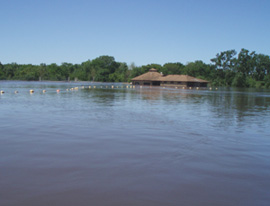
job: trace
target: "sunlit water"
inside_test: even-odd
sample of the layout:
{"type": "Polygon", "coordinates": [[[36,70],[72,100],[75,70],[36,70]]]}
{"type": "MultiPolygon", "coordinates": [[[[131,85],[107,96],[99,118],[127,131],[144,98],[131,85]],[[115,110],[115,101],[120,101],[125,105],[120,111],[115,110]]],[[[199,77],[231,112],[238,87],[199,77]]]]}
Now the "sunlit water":
{"type": "Polygon", "coordinates": [[[0,206],[7,206],[75,206],[131,206],[177,206],[181,205],[204,206],[240,206],[270,206],[270,91],[220,89],[216,90],[192,90],[156,88],[116,88],[123,84],[115,84],[113,89],[109,88],[112,84],[103,84],[101,88],[93,89],[94,83],[1,82],[0,89],[6,92],[0,96],[0,206]],[[66,91],[66,88],[92,84],[92,89],[81,88],[77,91],[66,91]],[[30,89],[36,90],[33,94],[28,93],[30,89]],[[44,88],[47,93],[41,93],[44,88]],[[55,92],[60,88],[60,93],[55,92]],[[15,94],[16,89],[19,93],[15,94]]]}

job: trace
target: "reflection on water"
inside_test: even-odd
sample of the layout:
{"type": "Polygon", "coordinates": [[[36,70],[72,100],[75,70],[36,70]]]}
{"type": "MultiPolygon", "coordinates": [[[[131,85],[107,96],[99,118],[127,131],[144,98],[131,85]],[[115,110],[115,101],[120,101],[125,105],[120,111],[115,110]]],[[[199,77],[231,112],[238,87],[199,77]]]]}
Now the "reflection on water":
{"type": "Polygon", "coordinates": [[[67,88],[94,85],[93,83],[8,82],[0,82],[0,90],[7,92],[0,96],[0,205],[118,205],[239,205],[269,205],[270,175],[269,151],[270,141],[269,129],[270,123],[270,91],[264,91],[221,89],[217,91],[199,90],[187,90],[155,87],[128,89],[119,84],[115,85],[114,89],[109,88],[110,84],[99,84],[96,89],[87,88],[76,91],[66,91],[67,88]],[[34,95],[29,93],[29,89],[35,89],[34,95]],[[47,90],[46,94],[41,93],[43,89],[47,90]],[[60,93],[55,92],[60,88],[60,93]],[[13,93],[18,90],[18,94],[13,93]]]}

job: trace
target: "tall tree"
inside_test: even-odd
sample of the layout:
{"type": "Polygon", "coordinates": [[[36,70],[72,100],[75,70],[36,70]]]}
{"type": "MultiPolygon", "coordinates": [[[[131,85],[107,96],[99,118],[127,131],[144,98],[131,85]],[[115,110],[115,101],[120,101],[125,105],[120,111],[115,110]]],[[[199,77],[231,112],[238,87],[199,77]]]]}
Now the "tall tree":
{"type": "Polygon", "coordinates": [[[241,50],[238,55],[236,67],[236,72],[239,72],[243,74],[243,77],[247,77],[246,76],[253,73],[254,69],[254,60],[255,52],[251,52],[250,54],[249,50],[245,49],[241,49],[241,50]]]}
{"type": "Polygon", "coordinates": [[[234,50],[226,50],[228,51],[221,52],[217,54],[215,58],[211,59],[211,60],[215,65],[217,69],[229,70],[233,70],[235,66],[236,62],[236,58],[234,56],[238,53],[234,50]]]}

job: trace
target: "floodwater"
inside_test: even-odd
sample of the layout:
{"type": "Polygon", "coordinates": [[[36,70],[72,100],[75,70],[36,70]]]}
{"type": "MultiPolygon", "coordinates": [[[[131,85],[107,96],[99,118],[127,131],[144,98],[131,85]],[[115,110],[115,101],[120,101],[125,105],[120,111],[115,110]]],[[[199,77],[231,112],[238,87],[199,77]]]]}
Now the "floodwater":
{"type": "Polygon", "coordinates": [[[94,89],[94,83],[17,82],[1,81],[0,89],[6,92],[0,96],[0,206],[75,206],[180,206],[266,206],[270,205],[270,91],[221,89],[217,90],[188,90],[156,87],[152,88],[117,88],[122,84],[114,84],[114,89],[110,88],[111,84],[103,84],[94,89]],[[66,88],[92,85],[92,88],[80,88],[76,91],[66,91],[66,88]],[[28,93],[30,89],[36,90],[33,94],[28,93]],[[47,93],[41,93],[44,88],[47,93]],[[15,94],[16,89],[19,93],[15,94]]]}

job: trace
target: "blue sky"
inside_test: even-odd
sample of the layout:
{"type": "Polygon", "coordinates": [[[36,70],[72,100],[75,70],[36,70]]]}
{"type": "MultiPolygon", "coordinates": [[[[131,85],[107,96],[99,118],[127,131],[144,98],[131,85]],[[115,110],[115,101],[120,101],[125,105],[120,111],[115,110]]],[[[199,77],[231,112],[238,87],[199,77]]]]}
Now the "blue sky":
{"type": "Polygon", "coordinates": [[[270,0],[139,0],[19,0],[0,0],[0,61],[4,64],[14,62],[21,64],[60,63],[65,62],[78,63],[96,58],[102,55],[114,56],[116,61],[130,63],[134,62],[138,66],[152,63],[163,64],[169,62],[180,62],[184,64],[197,60],[201,60],[207,63],[219,52],[235,48],[238,52],[243,48],[270,56],[270,0]]]}

